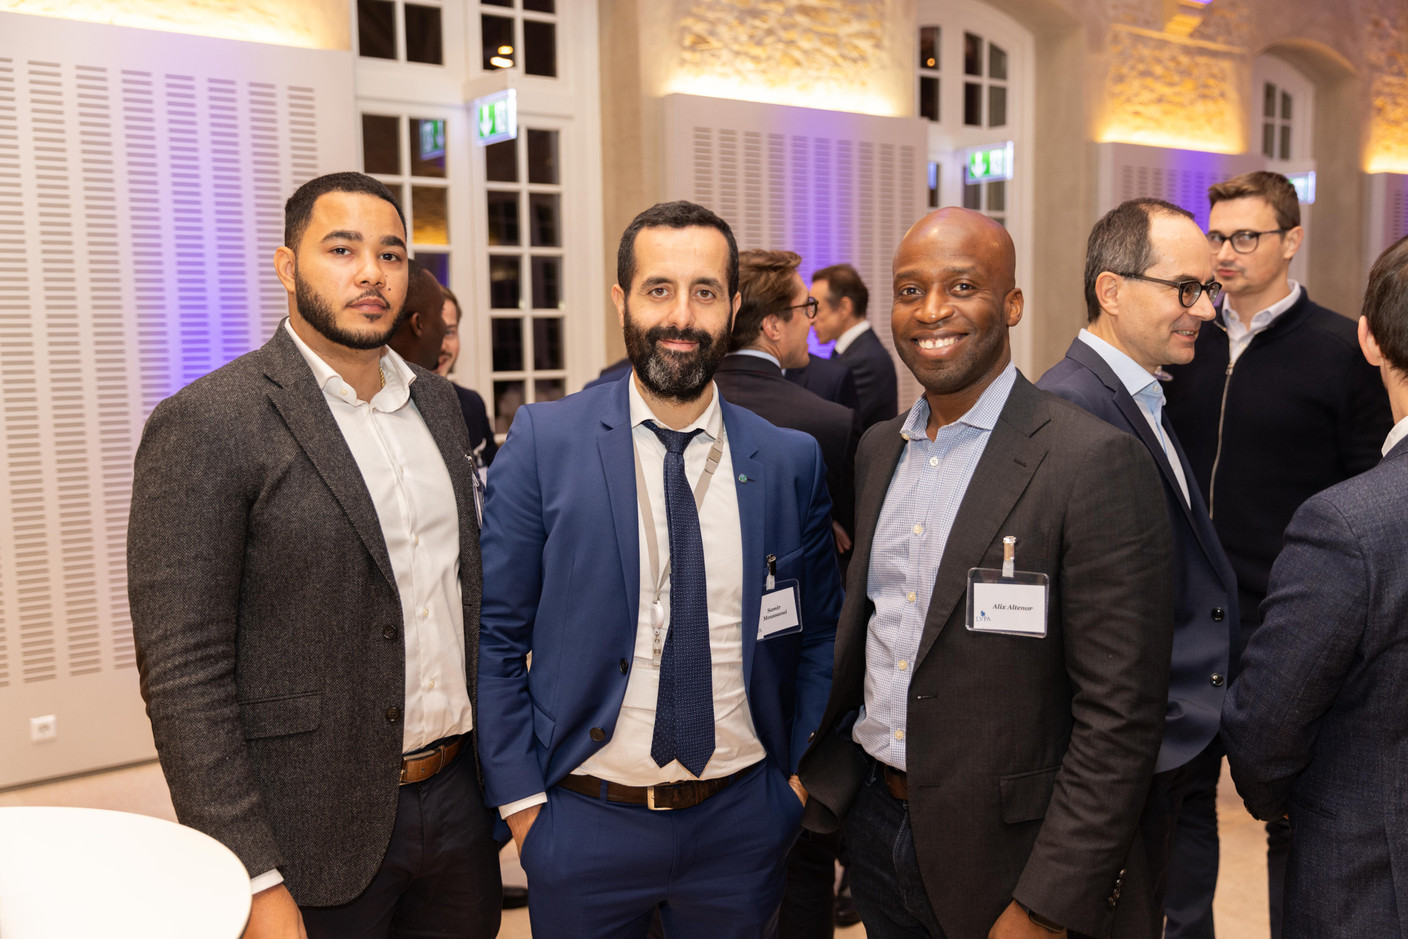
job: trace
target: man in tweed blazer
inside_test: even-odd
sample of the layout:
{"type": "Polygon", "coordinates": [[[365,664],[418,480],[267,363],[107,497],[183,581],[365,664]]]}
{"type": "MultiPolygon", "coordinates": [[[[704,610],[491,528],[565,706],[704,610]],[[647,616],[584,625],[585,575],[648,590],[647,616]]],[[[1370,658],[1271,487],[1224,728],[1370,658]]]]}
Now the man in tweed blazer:
{"type": "Polygon", "coordinates": [[[1253,633],[1223,708],[1223,732],[1232,777],[1251,814],[1266,821],[1289,815],[1291,833],[1285,885],[1283,930],[1287,937],[1401,936],[1408,933],[1408,820],[1404,783],[1408,765],[1408,603],[1408,463],[1408,391],[1408,238],[1385,250],[1371,272],[1358,338],[1368,363],[1379,368],[1396,423],[1386,439],[1380,464],[1307,500],[1294,514],[1271,572],[1261,626],[1253,633]]]}
{"type": "Polygon", "coordinates": [[[290,296],[289,315],[266,344],[158,404],[145,429],[136,462],[128,547],[130,599],[144,698],[178,818],[230,846],[250,872],[254,897],[248,936],[370,936],[397,933],[490,937],[498,931],[500,894],[497,858],[477,776],[471,727],[481,581],[473,471],[456,396],[448,383],[384,348],[403,307],[407,286],[406,234],[399,207],[382,183],[345,172],[312,180],[290,198],[275,267],[290,296]]]}

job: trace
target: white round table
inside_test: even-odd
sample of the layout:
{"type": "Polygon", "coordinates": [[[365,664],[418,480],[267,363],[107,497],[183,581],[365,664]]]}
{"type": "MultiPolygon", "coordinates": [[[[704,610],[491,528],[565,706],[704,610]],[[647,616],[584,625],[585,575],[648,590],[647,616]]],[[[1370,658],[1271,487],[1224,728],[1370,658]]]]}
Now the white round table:
{"type": "Polygon", "coordinates": [[[157,818],[107,810],[61,807],[0,807],[0,935],[7,939],[139,939],[238,939],[247,921],[251,902],[249,875],[234,854],[221,843],[196,830],[157,818]]]}

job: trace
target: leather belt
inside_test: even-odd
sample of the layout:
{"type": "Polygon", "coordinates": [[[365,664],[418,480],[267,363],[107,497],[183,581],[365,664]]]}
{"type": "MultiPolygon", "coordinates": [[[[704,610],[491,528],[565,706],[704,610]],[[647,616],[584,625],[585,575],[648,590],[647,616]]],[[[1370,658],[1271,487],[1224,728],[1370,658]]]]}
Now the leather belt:
{"type": "Polygon", "coordinates": [[[896,769],[885,764],[880,764],[884,780],[889,793],[895,798],[902,801],[908,801],[908,785],[906,772],[896,769]]]}
{"type": "Polygon", "coordinates": [[[638,787],[615,783],[585,774],[572,774],[563,778],[557,785],[567,790],[600,799],[605,785],[605,801],[623,804],[644,805],[653,810],[669,810],[691,808],[718,793],[757,768],[759,763],[729,775],[705,780],[691,780],[645,787],[638,787]]]}
{"type": "Polygon", "coordinates": [[[403,756],[399,785],[406,785],[421,782],[434,776],[451,763],[459,753],[468,735],[461,734],[431,749],[409,756],[403,756]]]}

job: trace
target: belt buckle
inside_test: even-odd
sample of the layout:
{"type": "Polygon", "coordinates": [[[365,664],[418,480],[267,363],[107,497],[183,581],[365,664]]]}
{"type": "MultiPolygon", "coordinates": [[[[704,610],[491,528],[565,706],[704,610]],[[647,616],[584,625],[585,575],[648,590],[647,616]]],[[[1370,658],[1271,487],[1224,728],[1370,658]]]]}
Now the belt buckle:
{"type": "Polygon", "coordinates": [[[655,802],[655,793],[656,785],[646,787],[647,803],[648,808],[653,811],[670,811],[674,807],[666,805],[657,806],[655,802]]]}

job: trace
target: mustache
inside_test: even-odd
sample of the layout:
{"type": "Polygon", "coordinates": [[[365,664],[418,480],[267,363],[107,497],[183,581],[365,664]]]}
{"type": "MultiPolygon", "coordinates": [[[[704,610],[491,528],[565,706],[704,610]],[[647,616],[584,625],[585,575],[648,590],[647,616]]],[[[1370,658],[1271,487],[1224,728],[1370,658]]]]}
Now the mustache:
{"type": "Polygon", "coordinates": [[[389,304],[379,289],[374,287],[366,290],[360,295],[349,303],[349,305],[361,302],[366,299],[375,299],[386,305],[389,309],[389,304]]]}
{"type": "Polygon", "coordinates": [[[696,328],[681,328],[673,326],[658,325],[646,330],[645,337],[652,343],[656,343],[666,340],[693,342],[698,343],[701,348],[706,348],[712,344],[714,338],[707,331],[696,328]]]}

